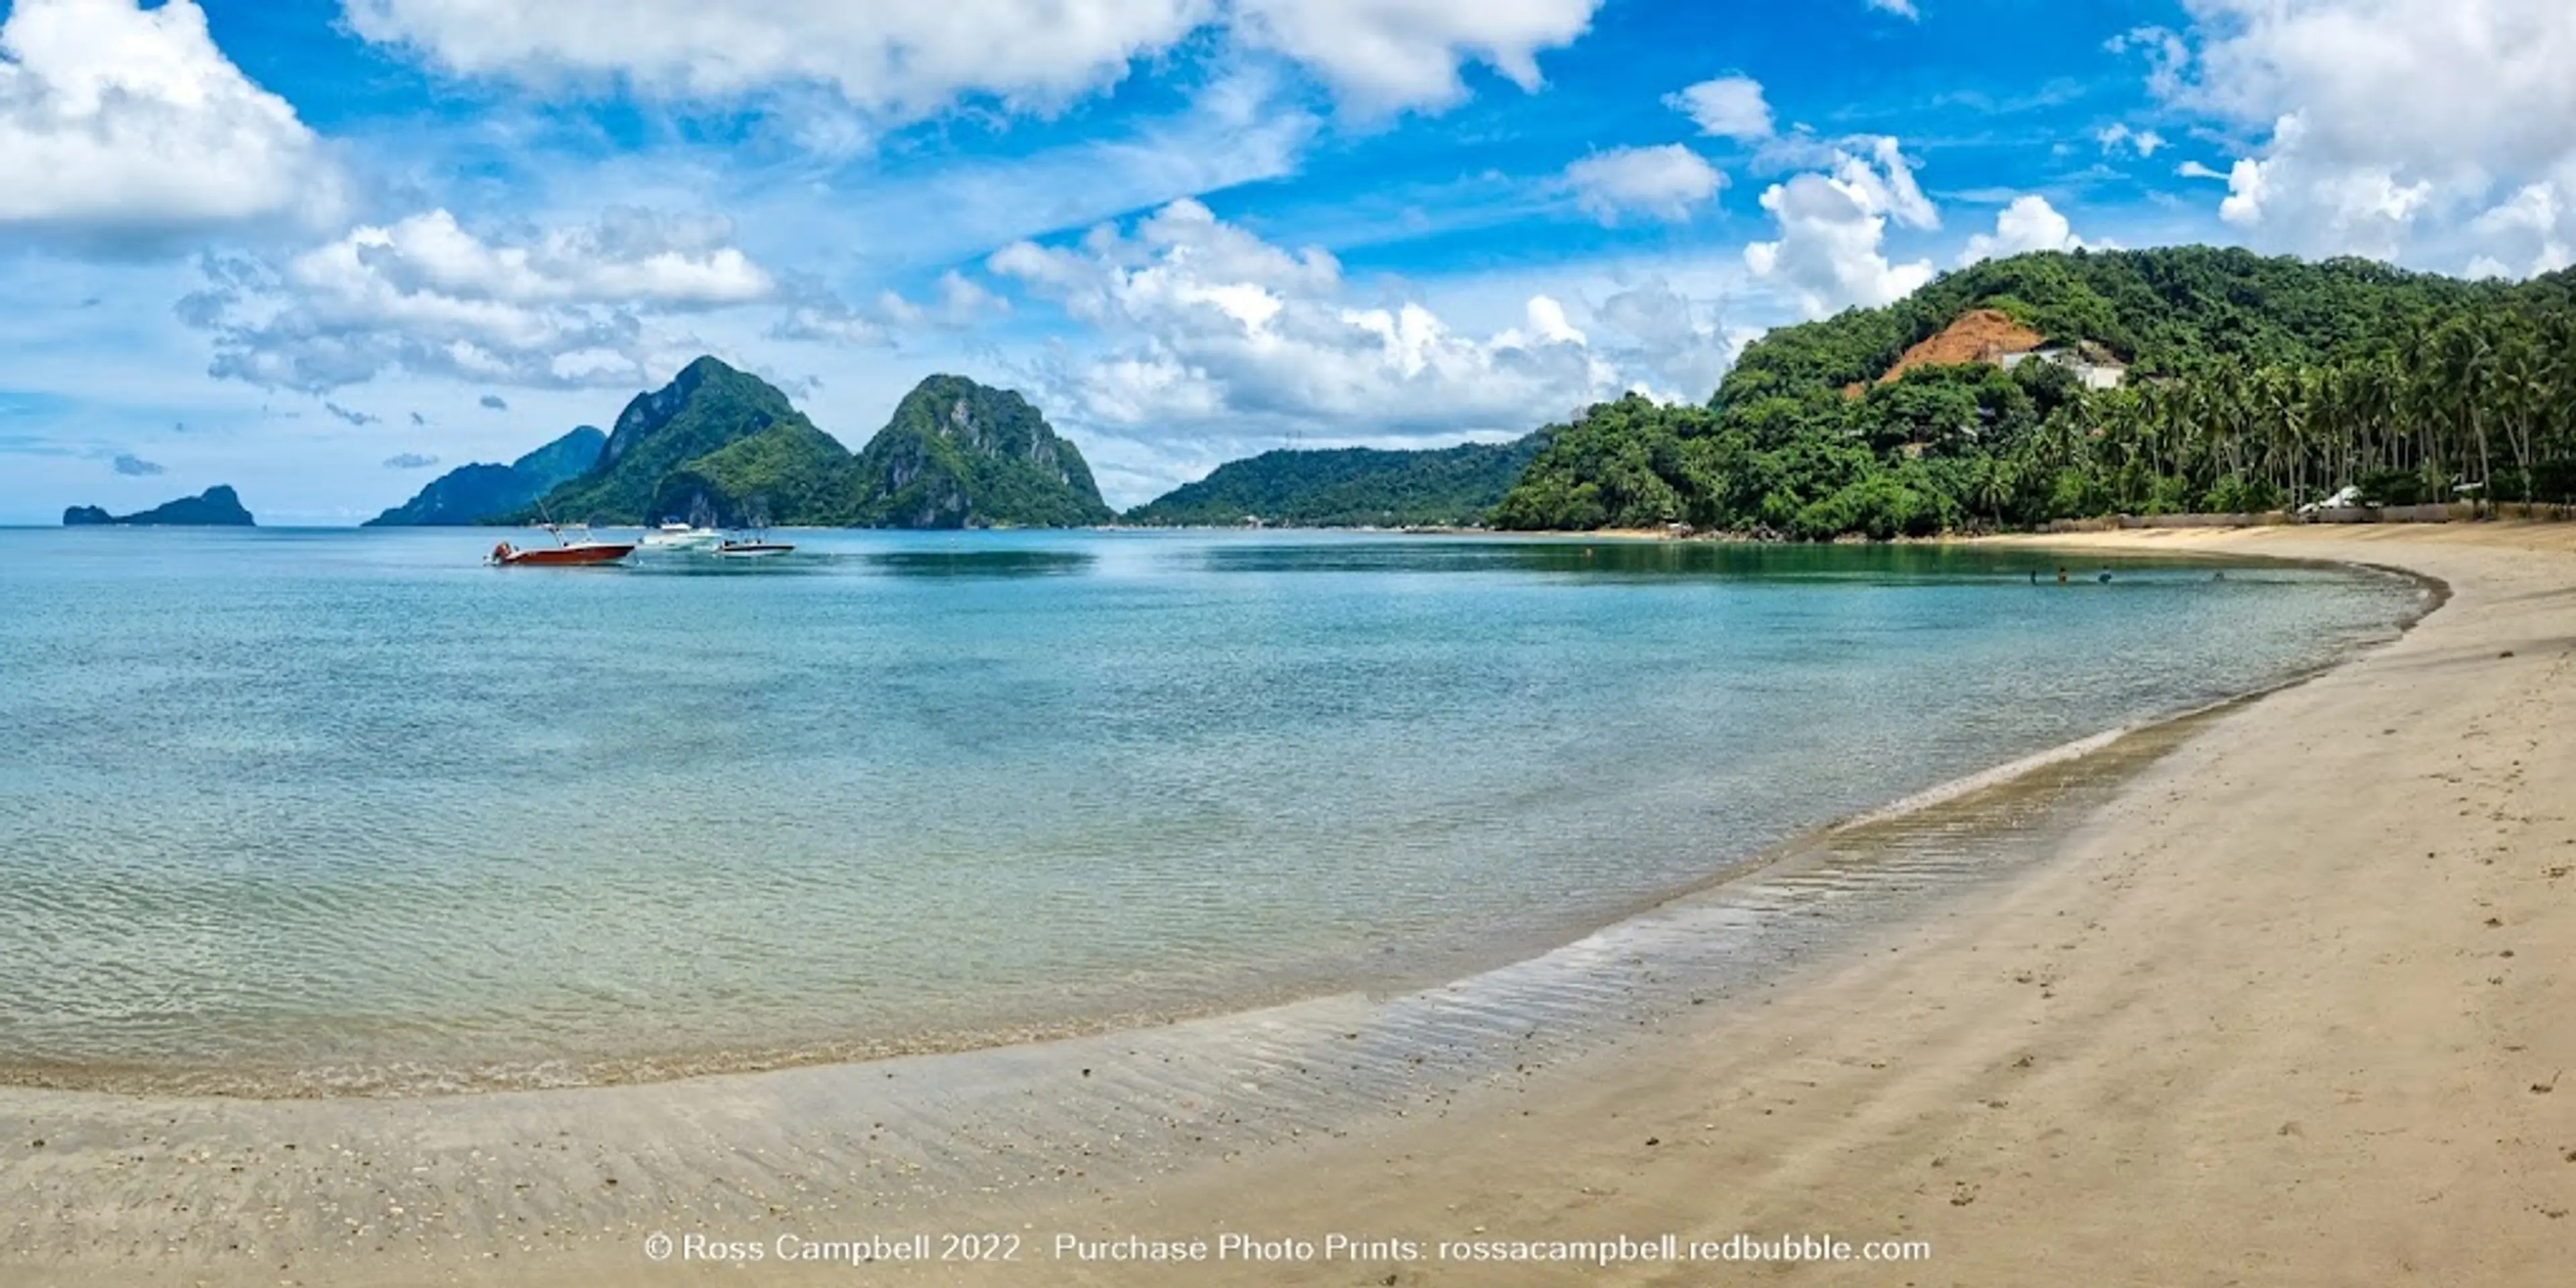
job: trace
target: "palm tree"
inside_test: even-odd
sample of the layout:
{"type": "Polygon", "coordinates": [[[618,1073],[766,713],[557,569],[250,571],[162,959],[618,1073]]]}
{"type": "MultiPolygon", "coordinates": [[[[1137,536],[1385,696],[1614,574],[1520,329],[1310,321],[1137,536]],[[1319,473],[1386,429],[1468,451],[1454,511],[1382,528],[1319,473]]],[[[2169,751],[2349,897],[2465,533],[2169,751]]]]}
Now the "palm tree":
{"type": "Polygon", "coordinates": [[[2492,477],[2484,405],[2489,393],[2493,374],[2493,348],[2475,324],[2461,319],[2446,327],[2438,372],[2441,396],[2450,403],[2476,450],[2479,472],[2477,486],[2480,513],[2484,512],[2492,477]]]}
{"type": "Polygon", "coordinates": [[[1994,526],[2000,529],[2003,525],[2003,510],[2016,497],[2021,480],[2019,464],[2013,458],[1987,457],[1980,461],[1973,482],[1975,503],[1985,508],[1994,526]]]}

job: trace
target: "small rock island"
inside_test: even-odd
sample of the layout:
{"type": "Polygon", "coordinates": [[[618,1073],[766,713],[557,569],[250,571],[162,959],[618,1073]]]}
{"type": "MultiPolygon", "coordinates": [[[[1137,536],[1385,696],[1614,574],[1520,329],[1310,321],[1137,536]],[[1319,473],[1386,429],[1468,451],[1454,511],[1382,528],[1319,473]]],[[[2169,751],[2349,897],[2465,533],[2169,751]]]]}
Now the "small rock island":
{"type": "Polygon", "coordinates": [[[218,484],[197,496],[178,499],[148,510],[121,516],[113,515],[96,506],[76,506],[65,509],[63,526],[255,526],[254,516],[242,505],[233,487],[218,484]]]}

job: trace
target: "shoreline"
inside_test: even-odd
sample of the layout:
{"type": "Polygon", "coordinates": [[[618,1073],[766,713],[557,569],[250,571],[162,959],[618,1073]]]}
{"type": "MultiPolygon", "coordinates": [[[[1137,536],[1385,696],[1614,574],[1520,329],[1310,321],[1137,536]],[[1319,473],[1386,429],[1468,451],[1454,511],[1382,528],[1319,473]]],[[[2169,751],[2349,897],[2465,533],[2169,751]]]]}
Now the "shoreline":
{"type": "MultiPolygon", "coordinates": [[[[2121,790],[2043,863],[1786,980],[1759,1006],[1694,1017],[1549,1088],[1460,1108],[1449,1121],[1316,1148],[1291,1167],[1209,1169],[1190,1190],[1124,1198],[1090,1233],[1132,1222],[1187,1232],[1235,1224],[1543,1239],[1655,1233],[1927,1239],[1931,1266],[1800,1265],[1797,1283],[2554,1285],[2576,1250],[2576,1111],[2558,1071],[2576,1067],[2576,1037],[2563,1022],[2576,985],[2576,831],[2562,800],[2576,763],[2565,680],[2576,673],[2576,533],[2560,524],[2447,531],[2064,536],[2015,542],[2046,549],[2282,556],[2394,565],[2447,582],[2452,600],[2402,638],[2226,714],[2121,790]]],[[[1385,1262],[1404,1281],[1554,1283],[1570,1278],[1385,1262]]],[[[1631,1263],[1584,1270],[1584,1283],[1699,1282],[1668,1267],[1631,1263]]],[[[1303,1264],[1257,1281],[1321,1285],[1355,1280],[1303,1264]]],[[[1207,1282],[1169,1272],[1139,1282],[1207,1282]]]]}
{"type": "MultiPolygon", "coordinates": [[[[2003,1210],[2009,1186],[1981,1169],[1960,1188],[1923,1187],[1927,1165],[1933,1179],[1973,1151],[1957,1146],[1927,1164],[1858,1167],[1844,1155],[1750,1150],[1713,1124],[1761,1113],[1749,1126],[1773,1133],[1794,1121],[1833,1139],[1838,1120],[1815,1107],[1837,1102],[1817,1089],[1828,1075],[1848,1081],[1898,1083],[1919,1057],[1955,1081],[1961,1049],[1998,1036],[1984,1032],[2032,1005],[2027,993],[2069,987],[2057,972],[2024,972],[2049,983],[1997,982],[1968,967],[1980,943],[2028,933],[2007,914],[2030,911],[2029,902],[2085,891],[2080,863],[2119,839],[2102,821],[2163,803],[2158,794],[2195,786],[2217,743],[2243,739],[2247,729],[2278,735],[2285,704],[2313,705],[2320,688],[2345,687],[2355,673],[2379,668],[2393,654],[2457,650],[2461,628],[2447,613],[2419,620],[2419,629],[2302,680],[2218,712],[2134,777],[2112,786],[2113,800],[2088,805],[2083,819],[2027,866],[2000,873],[1971,891],[1949,891],[1887,925],[1858,927],[1859,944],[1791,944],[1787,968],[1771,978],[1748,981],[1720,1006],[1638,1015],[1632,1035],[1601,1049],[1552,1053],[1535,1067],[1478,1070],[1444,1088],[1401,1069],[1333,1075],[1372,1085],[1396,1111],[1395,1118],[1350,1128],[1276,1093],[1254,1092],[1254,1100],[1280,1099],[1285,1111],[1257,1123],[1226,1122],[1223,1109],[1197,1099],[1205,1090],[1147,1070],[1101,1067],[1102,1080],[1056,1092],[1062,1132],[1050,1139],[1016,1138],[992,1099],[962,1094],[907,1122],[874,1121],[862,1147],[836,1158],[815,1149],[810,1138],[864,1110],[848,1080],[795,1076],[812,1070],[742,1076],[779,1083],[735,1094],[628,1095],[660,1088],[705,1093],[706,1083],[607,1089],[618,1095],[542,1104],[548,1097],[586,1097],[584,1092],[497,1093],[489,1099],[508,1102],[474,1126],[496,1165],[478,1177],[454,1156],[478,1150],[454,1135],[459,1125],[420,1104],[411,1106],[412,1126],[437,1146],[422,1146],[430,1179],[403,1181],[402,1158],[366,1159],[337,1190],[363,1189],[379,1160],[390,1174],[376,1179],[418,1189],[430,1212],[444,1208],[447,1224],[389,1219],[380,1211],[348,1234],[289,1203],[276,1204],[275,1220],[264,1220],[261,1200],[281,1193],[226,1192],[223,1184],[184,1179],[219,1171],[225,1157],[258,1155],[262,1166],[279,1165],[273,1128],[253,1106],[314,1102],[249,1102],[179,1106],[179,1117],[162,1124],[164,1105],[92,1125],[100,1151],[162,1154],[152,1165],[82,1178],[80,1164],[63,1152],[45,1155],[21,1142],[0,1142],[0,1181],[13,1198],[88,1194],[93,1202],[122,1193],[130,1203],[148,1197],[134,1186],[179,1184],[214,1230],[242,1221],[303,1241],[321,1261],[298,1257],[292,1269],[214,1255],[179,1262],[135,1260],[136,1249],[37,1240],[25,1223],[0,1248],[0,1265],[24,1252],[49,1282],[132,1282],[180,1275],[221,1281],[319,1276],[317,1282],[441,1282],[487,1278],[492,1282],[591,1282],[649,1269],[634,1249],[641,1227],[619,1217],[639,1200],[725,1238],[773,1233],[780,1219],[775,1203],[748,1201],[764,1190],[802,1190],[822,1177],[798,1165],[822,1160],[891,1174],[889,1193],[924,1195],[916,1206],[855,1205],[838,1223],[798,1227],[816,1237],[885,1223],[884,1212],[912,1211],[918,1220],[968,1214],[1017,1216],[1031,1230],[1057,1227],[1105,1237],[1231,1228],[1284,1234],[1325,1229],[1466,1233],[1472,1225],[1517,1238],[1592,1232],[1714,1229],[1712,1222],[1758,1223],[1788,1213],[1821,1218],[1889,1201],[1889,1179],[1914,1183],[1892,1194],[1902,1220],[1838,1219],[1816,1227],[1855,1237],[1974,1224],[2003,1210]],[[987,1189],[979,1202],[960,1207],[927,1197],[938,1164],[932,1142],[941,1136],[992,1136],[1001,1154],[1018,1153],[1034,1183],[1003,1191],[987,1189]],[[564,1191],[552,1210],[558,1222],[592,1223],[589,1234],[556,1229],[551,1240],[512,1239],[508,1225],[479,1226],[466,1215],[486,1186],[516,1175],[564,1191]],[[1163,1129],[1239,1139],[1203,1158],[1126,1159],[1110,1146],[1120,1134],[1161,1116],[1163,1129]],[[738,1159],[737,1176],[712,1172],[688,1190],[656,1191],[652,1158],[704,1147],[738,1159]],[[1927,1015],[1914,989],[1890,990],[1889,974],[1900,961],[1923,978],[1961,987],[1961,996],[1941,1002],[1927,1015]],[[1968,1032],[1939,1021],[1949,1006],[1976,1011],[1979,991],[1996,1003],[1968,1032]],[[1604,1119],[1650,1125],[1659,1144],[1638,1147],[1633,1130],[1604,1119]],[[1821,1055],[1820,1048],[1839,1045],[1876,1052],[1878,1057],[1821,1055]],[[1072,1176],[1040,1181],[1044,1165],[1070,1162],[1072,1176]],[[1123,1080],[1118,1095],[1099,1097],[1110,1077],[1123,1080]],[[1115,1157],[1119,1172],[1083,1175],[1115,1157]],[[545,1166],[527,1166],[521,1159],[551,1154],[545,1166]],[[787,1158],[756,1160],[774,1148],[787,1158]],[[372,1256],[360,1242],[381,1240],[372,1256]]],[[[1845,1151],[1878,1156],[1922,1144],[1919,1115],[1895,1112],[1884,1091],[1874,1100],[1864,1090],[1842,1101],[1878,1133],[1856,1140],[1847,1125],[1839,1137],[1845,1151]]],[[[1225,1073],[1291,1085],[1315,1076],[1293,1062],[1306,1052],[1277,1047],[1229,1054],[1204,1045],[1190,1054],[1225,1073]]],[[[1154,1267],[1074,1268],[1041,1263],[991,1269],[995,1282],[1056,1282],[1069,1275],[1121,1282],[1154,1279],[1154,1267]]],[[[1232,1277],[1247,1282],[1349,1282],[1351,1266],[1303,1264],[1250,1269],[1232,1277]]],[[[294,1166],[315,1165],[308,1179],[278,1166],[274,1175],[289,1195],[338,1170],[346,1146],[335,1139],[329,1152],[291,1160],[294,1166]]],[[[42,1130],[43,1099],[82,1093],[0,1093],[0,1114],[42,1130]]],[[[847,1281],[849,1267],[751,1268],[763,1282],[847,1281]]],[[[1453,1282],[1496,1282],[1473,1267],[1431,1267],[1389,1262],[1385,1272],[1453,1282]]],[[[1997,1257],[1977,1282],[2053,1282],[2029,1261],[1997,1257]]],[[[2483,571],[2459,581],[2455,606],[2490,607],[2497,591],[2483,571]]],[[[2176,543],[2158,532],[2138,542],[2153,552],[2231,543],[2212,533],[2176,543]]],[[[1359,1023],[1363,1012],[1351,999],[1322,999],[1328,1024],[1359,1023]]],[[[686,1282],[729,1266],[664,1267],[651,1281],[686,1282]]],[[[2111,541],[2057,536],[2021,544],[2109,550],[2111,541]]],[[[1244,1031],[1275,1031],[1283,1021],[1277,1012],[1242,1016],[1244,1031]]],[[[2547,586],[2564,588],[2571,550],[2561,544],[2547,586]]],[[[1460,1022],[1434,996],[1425,1009],[1425,1025],[1460,1022]]],[[[2195,1277],[2188,1259],[2165,1263],[2173,1274],[2134,1282],[2166,1282],[2195,1277]]],[[[2039,1135],[2037,1150],[2062,1161],[2064,1150],[2045,1144],[2073,1129],[2062,1121],[2056,1138],[2039,1135]]],[[[167,1246],[147,1229],[123,1232],[139,1247],[167,1246]]],[[[849,1066],[899,1081],[921,1070],[849,1066]]],[[[1203,1266],[1197,1276],[1162,1268],[1169,1282],[1211,1282],[1203,1266]]],[[[1597,1278],[1646,1278],[1640,1268],[1609,1267],[1597,1278]]],[[[1126,1043],[1111,1035],[1090,1041],[1106,1058],[1126,1043]]],[[[1892,1284],[1906,1276],[1884,1273],[1834,1280],[1892,1284]]],[[[2328,1277],[2257,1276],[2256,1281],[2349,1282],[2328,1277]]],[[[304,1150],[333,1137],[328,1124],[317,1124],[304,1150]]],[[[2558,1242],[2535,1249],[2552,1254],[2570,1251],[2562,1222],[2558,1242]]],[[[1946,1279],[1961,1270],[1946,1254],[1934,1262],[1946,1279]]],[[[1503,1281],[1564,1282],[1561,1277],[1504,1275],[1503,1281]]],[[[1953,1237],[1935,1235],[1936,1250],[1962,1248],[1953,1237]]],[[[2426,1282],[2459,1282],[2458,1264],[2445,1263],[2452,1273],[2426,1282]]],[[[1564,1005],[1601,1006],[1604,999],[1572,997],[1564,1005]]],[[[2197,887],[2189,893],[2206,901],[2226,892],[2197,887]]],[[[1026,1052],[1004,1052],[1005,1062],[1027,1066],[1026,1052]]],[[[2128,1093],[2152,1103],[2155,1090],[2131,1086],[2128,1093]]],[[[1954,1105],[1934,1116],[1956,1130],[1954,1105]]],[[[2017,1244],[2027,1254],[2038,1239],[2036,1230],[2017,1244]]],[[[2248,790],[2234,783],[2240,814],[2248,790]]],[[[2163,979],[2166,993],[2190,981],[2163,979]]],[[[1606,960],[1633,945],[1611,945],[1606,960]]],[[[2525,957],[2543,957],[2526,939],[2525,957]]],[[[2243,768],[2259,779],[2266,764],[2243,768]]],[[[2060,1260],[2060,1271],[2087,1263],[2060,1260]]],[[[2060,1208],[2082,1199],[2060,1195],[2060,1208]]],[[[2224,548],[2229,555],[2267,552],[2224,548]]],[[[2545,1109],[2558,1102],[2529,1097],[2545,1109]]]]}

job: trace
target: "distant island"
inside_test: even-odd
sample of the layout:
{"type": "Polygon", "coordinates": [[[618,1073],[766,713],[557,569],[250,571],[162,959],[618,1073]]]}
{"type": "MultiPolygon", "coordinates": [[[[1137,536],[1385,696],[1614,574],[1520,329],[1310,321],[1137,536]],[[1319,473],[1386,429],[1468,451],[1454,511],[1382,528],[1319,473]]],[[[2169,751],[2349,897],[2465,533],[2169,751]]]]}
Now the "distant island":
{"type": "Polygon", "coordinates": [[[1481,527],[1545,442],[1537,433],[1509,443],[1463,445],[1433,450],[1283,449],[1224,464],[1204,478],[1126,512],[1122,521],[1139,526],[1481,527]]]}
{"type": "Polygon", "coordinates": [[[96,506],[76,506],[65,509],[63,526],[255,526],[254,516],[241,504],[234,488],[219,484],[197,496],[178,499],[148,510],[121,516],[112,515],[96,506]]]}
{"type": "Polygon", "coordinates": [[[389,509],[361,525],[372,527],[473,525],[522,510],[559,485],[586,472],[598,462],[608,436],[596,427],[582,426],[508,464],[470,463],[439,476],[403,505],[389,509]]]}
{"type": "Polygon", "coordinates": [[[493,521],[523,523],[550,515],[561,520],[640,525],[672,518],[712,526],[806,526],[914,528],[1055,527],[1105,523],[1113,519],[1078,448],[1055,434],[1040,412],[1020,395],[947,374],[928,377],[899,403],[888,423],[855,455],[818,427],[769,383],[708,356],[692,361],[665,387],[630,400],[591,466],[522,507],[493,516],[493,521]]]}

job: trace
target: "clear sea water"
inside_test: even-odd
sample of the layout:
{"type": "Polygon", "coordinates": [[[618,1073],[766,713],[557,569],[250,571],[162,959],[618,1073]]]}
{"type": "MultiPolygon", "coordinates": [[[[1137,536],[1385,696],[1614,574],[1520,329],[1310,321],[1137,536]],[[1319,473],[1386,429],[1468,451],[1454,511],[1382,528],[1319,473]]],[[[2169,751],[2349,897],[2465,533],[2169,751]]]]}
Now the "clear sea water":
{"type": "Polygon", "coordinates": [[[585,1083],[969,1045],[1450,976],[1557,944],[1818,824],[2080,737],[2277,681],[2386,631],[2421,604],[2417,586],[2362,570],[2086,560],[1982,549],[1734,546],[1273,533],[795,534],[796,556],[739,566],[680,555],[591,571],[479,567],[490,531],[0,531],[0,1080],[258,1094],[380,1093],[585,1083]]]}

